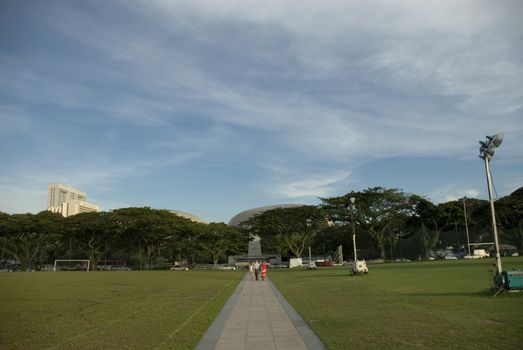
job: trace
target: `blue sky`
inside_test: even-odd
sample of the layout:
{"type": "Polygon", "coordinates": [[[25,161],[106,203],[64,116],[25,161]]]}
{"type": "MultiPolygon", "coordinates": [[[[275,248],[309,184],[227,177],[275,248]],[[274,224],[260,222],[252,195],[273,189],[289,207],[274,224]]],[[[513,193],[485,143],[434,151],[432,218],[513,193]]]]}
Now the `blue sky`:
{"type": "Polygon", "coordinates": [[[318,204],[318,197],[336,196],[374,186],[395,187],[441,202],[466,196],[487,197],[483,163],[478,157],[478,141],[501,130],[506,135],[491,164],[498,196],[506,195],[523,185],[523,5],[520,1],[205,1],[1,1],[0,6],[0,211],[11,213],[36,212],[45,209],[48,182],[62,182],[87,192],[88,200],[107,210],[130,206],[146,206],[187,211],[210,221],[226,221],[241,211],[259,206],[283,203],[318,204]]]}

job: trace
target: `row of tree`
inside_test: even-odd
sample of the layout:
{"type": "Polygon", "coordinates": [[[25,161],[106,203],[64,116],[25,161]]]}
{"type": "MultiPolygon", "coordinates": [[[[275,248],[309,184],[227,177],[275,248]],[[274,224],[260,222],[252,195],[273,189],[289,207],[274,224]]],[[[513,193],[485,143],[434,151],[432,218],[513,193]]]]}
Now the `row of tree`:
{"type": "MultiPolygon", "coordinates": [[[[201,224],[181,217],[169,211],[146,208],[124,208],[109,212],[85,213],[65,218],[58,214],[46,211],[35,214],[0,214],[1,260],[14,259],[25,270],[60,259],[89,258],[93,267],[101,260],[122,261],[144,269],[158,268],[181,260],[190,263],[211,262],[215,265],[227,255],[245,253],[250,235],[255,234],[261,237],[263,252],[280,253],[284,257],[301,257],[305,248],[311,246],[315,255],[331,255],[340,244],[347,252],[352,251],[352,234],[353,224],[357,235],[357,245],[360,257],[391,259],[395,257],[416,258],[428,258],[431,251],[450,246],[466,252],[466,228],[468,228],[470,242],[492,242],[490,209],[487,201],[470,199],[434,204],[425,198],[399,190],[378,187],[356,192],[350,192],[342,196],[322,199],[320,205],[274,209],[246,221],[241,229],[221,223],[201,224]]],[[[509,195],[496,201],[497,220],[501,243],[513,245],[523,254],[523,187],[509,195]]]]}
{"type": "Polygon", "coordinates": [[[237,228],[221,223],[202,224],[186,219],[166,210],[158,210],[147,208],[125,208],[107,212],[97,212],[83,213],[65,218],[59,214],[46,211],[35,214],[10,214],[0,213],[1,260],[13,259],[19,263],[24,270],[33,268],[42,264],[52,263],[55,259],[74,259],[83,258],[90,259],[92,268],[102,261],[123,262],[145,269],[159,268],[166,263],[172,264],[176,261],[187,261],[190,265],[203,260],[216,264],[222,256],[240,251],[247,245],[248,237],[237,228]]]}
{"type": "MultiPolygon", "coordinates": [[[[339,197],[323,198],[319,207],[310,206],[272,210],[253,218],[244,227],[261,236],[264,249],[276,251],[284,256],[301,256],[305,247],[311,246],[317,255],[328,255],[333,253],[340,244],[347,251],[352,251],[352,223],[357,234],[357,247],[362,257],[389,259],[396,257],[413,258],[427,258],[435,250],[452,246],[456,252],[468,254],[466,233],[468,229],[470,243],[493,242],[489,201],[474,199],[464,199],[442,203],[437,205],[418,195],[406,193],[400,190],[378,187],[356,192],[351,192],[339,197]],[[354,206],[350,203],[354,197],[354,206]]],[[[523,187],[509,195],[496,201],[496,217],[501,243],[513,246],[523,254],[523,187]]]]}

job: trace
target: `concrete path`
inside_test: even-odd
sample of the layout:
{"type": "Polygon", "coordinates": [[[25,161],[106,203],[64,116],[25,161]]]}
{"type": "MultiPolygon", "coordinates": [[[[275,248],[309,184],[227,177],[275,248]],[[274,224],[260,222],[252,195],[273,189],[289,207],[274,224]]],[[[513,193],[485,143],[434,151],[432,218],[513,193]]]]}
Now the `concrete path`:
{"type": "Polygon", "coordinates": [[[276,289],[270,280],[260,281],[252,281],[247,274],[197,346],[196,350],[258,350],[275,350],[279,349],[292,350],[322,350],[326,348],[317,336],[276,289]]]}

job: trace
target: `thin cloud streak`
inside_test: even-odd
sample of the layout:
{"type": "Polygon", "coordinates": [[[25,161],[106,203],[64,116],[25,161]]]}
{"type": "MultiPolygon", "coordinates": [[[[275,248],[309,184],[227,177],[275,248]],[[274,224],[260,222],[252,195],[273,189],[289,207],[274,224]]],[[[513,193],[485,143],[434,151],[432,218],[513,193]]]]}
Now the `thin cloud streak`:
{"type": "MultiPolygon", "coordinates": [[[[66,20],[68,35],[106,53],[114,62],[126,62],[128,69],[138,68],[135,83],[141,82],[150,91],[161,91],[164,96],[144,98],[134,95],[125,98],[117,105],[107,105],[99,108],[108,116],[139,125],[160,126],[172,119],[177,111],[169,104],[158,98],[170,97],[170,91],[187,91],[189,95],[205,102],[202,110],[209,109],[208,115],[217,122],[259,129],[285,131],[288,137],[283,138],[296,150],[313,155],[336,158],[352,150],[362,158],[371,156],[384,157],[404,154],[413,155],[425,155],[432,152],[442,154],[449,152],[450,140],[456,140],[456,121],[461,120],[451,114],[446,121],[428,124],[427,121],[442,118],[437,110],[422,112],[415,121],[410,117],[406,121],[402,115],[409,115],[409,107],[402,113],[383,113],[380,108],[381,101],[371,113],[365,113],[349,108],[334,108],[319,100],[294,92],[278,93],[279,97],[253,86],[248,90],[241,90],[234,86],[216,79],[200,68],[190,63],[174,50],[165,49],[161,37],[152,45],[149,37],[125,37],[126,33],[120,32],[114,36],[106,35],[100,40],[83,34],[92,31],[102,31],[103,27],[96,30],[94,22],[86,32],[81,21],[72,30],[66,20]],[[375,123],[396,127],[393,133],[376,134],[375,123]],[[374,142],[364,143],[358,142],[357,138],[364,140],[388,140],[387,143],[374,142]],[[401,144],[409,136],[409,148],[401,144]],[[152,59],[147,56],[150,51],[156,52],[152,59]],[[175,73],[162,74],[173,68],[175,73]],[[300,135],[313,135],[304,140],[300,135]],[[160,87],[169,87],[166,92],[160,87]]],[[[509,95],[501,84],[517,85],[506,81],[506,70],[496,69],[483,79],[467,88],[439,76],[456,78],[464,74],[459,72],[470,64],[463,60],[444,65],[443,72],[436,63],[440,57],[456,57],[450,52],[434,52],[426,47],[408,48],[402,46],[381,48],[382,52],[364,61],[372,70],[383,69],[394,73],[386,83],[419,84],[432,89],[440,84],[440,94],[445,95],[463,95],[469,97],[456,105],[458,109],[466,105],[471,105],[474,98],[484,104],[485,95],[497,90],[499,96],[491,96],[488,106],[495,106],[498,99],[511,110],[518,109],[521,105],[514,104],[509,108],[506,100],[523,101],[523,91],[512,90],[509,95]],[[473,86],[487,86],[486,80],[500,82],[498,87],[480,90],[473,86]],[[424,51],[427,58],[426,63],[420,56],[424,51]],[[399,56],[394,50],[407,50],[399,56]]],[[[317,19],[305,17],[306,26],[287,28],[297,38],[305,37],[317,19]]],[[[182,12],[192,10],[208,16],[207,20],[214,24],[215,20],[223,21],[222,16],[236,18],[235,11],[215,15],[190,6],[188,10],[182,7],[182,12]]],[[[522,66],[509,61],[506,68],[517,78],[522,66]]],[[[282,9],[274,5],[272,16],[278,19],[287,12],[278,13],[282,9]]],[[[250,13],[245,18],[264,23],[264,19],[250,13]]],[[[399,20],[401,30],[393,27],[392,32],[404,32],[405,22],[399,20]]],[[[439,31],[453,29],[445,27],[438,21],[439,31]]],[[[379,29],[373,29],[372,36],[378,36],[379,29]]],[[[484,71],[473,66],[471,72],[484,71]]],[[[174,12],[174,20],[179,19],[178,12],[174,12]]],[[[280,23],[268,21],[271,26],[280,23]]],[[[282,7],[284,11],[288,10],[287,5],[282,7]]],[[[71,15],[71,22],[77,18],[71,15]]],[[[471,81],[462,77],[461,81],[471,81]]],[[[420,24],[415,20],[414,27],[420,24]]],[[[175,10],[182,5],[176,4],[175,10]]]]}
{"type": "Polygon", "coordinates": [[[310,198],[325,197],[333,194],[335,188],[340,182],[344,182],[350,177],[350,173],[339,173],[335,174],[318,174],[310,178],[304,179],[283,184],[276,189],[276,193],[285,198],[310,198]]]}

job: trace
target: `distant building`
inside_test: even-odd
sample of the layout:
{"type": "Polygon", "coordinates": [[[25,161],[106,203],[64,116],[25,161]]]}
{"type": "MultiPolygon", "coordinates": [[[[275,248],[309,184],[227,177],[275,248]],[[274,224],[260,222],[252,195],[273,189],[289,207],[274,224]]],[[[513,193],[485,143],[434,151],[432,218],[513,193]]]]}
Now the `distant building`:
{"type": "MultiPolygon", "coordinates": [[[[235,265],[239,267],[247,266],[251,261],[267,261],[272,264],[275,263],[281,263],[281,254],[262,254],[260,237],[256,235],[250,235],[251,239],[248,244],[248,255],[238,255],[228,256],[229,264],[235,265]]],[[[278,205],[273,205],[255,208],[243,211],[234,216],[229,222],[229,225],[241,228],[245,228],[246,223],[251,219],[262,214],[267,211],[277,209],[300,207],[305,206],[302,204],[280,204],[278,205]]]]}
{"type": "Polygon", "coordinates": [[[86,212],[95,212],[99,211],[99,207],[97,205],[86,202],[86,193],[70,186],[58,183],[50,183],[48,186],[48,191],[47,210],[61,214],[66,217],[86,212]]]}
{"type": "Polygon", "coordinates": [[[275,209],[281,209],[297,207],[306,206],[303,204],[280,204],[278,205],[273,205],[255,208],[243,211],[234,216],[229,222],[229,225],[237,227],[241,227],[244,224],[249,220],[257,216],[262,214],[267,211],[275,209]]]}
{"type": "Polygon", "coordinates": [[[209,223],[205,220],[197,216],[190,213],[179,211],[173,210],[171,210],[169,211],[179,216],[197,223],[207,224],[209,223]]]}

